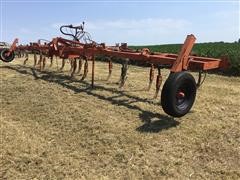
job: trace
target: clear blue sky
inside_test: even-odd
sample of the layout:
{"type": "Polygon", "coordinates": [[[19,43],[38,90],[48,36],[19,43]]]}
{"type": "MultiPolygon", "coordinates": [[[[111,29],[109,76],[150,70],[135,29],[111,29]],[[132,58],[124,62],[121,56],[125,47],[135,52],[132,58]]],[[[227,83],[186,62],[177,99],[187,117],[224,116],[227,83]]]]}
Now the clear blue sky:
{"type": "Polygon", "coordinates": [[[59,29],[60,24],[78,24],[84,20],[86,23],[86,30],[91,34],[93,39],[98,42],[104,42],[112,44],[119,42],[127,42],[134,45],[177,43],[182,43],[187,34],[195,34],[198,42],[223,41],[232,42],[236,40],[240,37],[239,8],[240,1],[233,1],[217,2],[211,1],[185,2],[187,1],[171,2],[142,1],[134,2],[107,1],[81,2],[67,1],[63,2],[54,0],[50,1],[43,0],[33,1],[1,0],[1,26],[0,31],[1,37],[0,41],[5,41],[10,42],[16,37],[20,38],[20,43],[26,43],[30,41],[37,41],[38,38],[50,39],[57,36],[61,36],[59,29]]]}

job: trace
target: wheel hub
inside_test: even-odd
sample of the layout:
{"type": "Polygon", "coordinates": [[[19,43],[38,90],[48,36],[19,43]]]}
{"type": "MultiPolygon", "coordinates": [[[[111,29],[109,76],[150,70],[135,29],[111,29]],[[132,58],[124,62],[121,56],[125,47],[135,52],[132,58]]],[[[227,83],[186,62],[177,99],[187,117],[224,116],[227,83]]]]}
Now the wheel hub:
{"type": "Polygon", "coordinates": [[[181,91],[177,93],[177,97],[178,99],[182,99],[185,98],[185,93],[181,91]]]}

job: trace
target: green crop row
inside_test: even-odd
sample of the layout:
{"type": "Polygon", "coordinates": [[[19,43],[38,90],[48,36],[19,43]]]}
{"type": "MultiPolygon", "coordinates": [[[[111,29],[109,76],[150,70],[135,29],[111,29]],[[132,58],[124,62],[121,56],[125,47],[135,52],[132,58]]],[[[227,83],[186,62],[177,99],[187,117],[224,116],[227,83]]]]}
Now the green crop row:
{"type": "MultiPolygon", "coordinates": [[[[228,56],[231,64],[231,67],[226,71],[223,73],[230,75],[240,75],[240,43],[232,43],[216,42],[214,43],[201,43],[195,44],[193,48],[192,53],[197,55],[200,56],[208,57],[219,58],[222,56],[228,56]]],[[[181,45],[182,44],[170,44],[168,45],[161,45],[141,46],[131,46],[131,48],[135,49],[148,48],[153,52],[173,53],[177,53],[180,51],[181,45]]]]}

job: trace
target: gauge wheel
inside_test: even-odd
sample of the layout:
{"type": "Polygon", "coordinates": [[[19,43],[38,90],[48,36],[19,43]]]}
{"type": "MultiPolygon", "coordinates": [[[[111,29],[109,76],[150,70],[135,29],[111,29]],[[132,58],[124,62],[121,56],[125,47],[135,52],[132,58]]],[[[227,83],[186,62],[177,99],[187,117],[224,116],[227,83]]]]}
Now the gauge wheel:
{"type": "Polygon", "coordinates": [[[194,103],[196,95],[196,83],[194,78],[190,73],[186,72],[182,71],[184,72],[170,73],[170,74],[163,87],[161,95],[161,104],[164,111],[166,113],[171,116],[176,117],[181,117],[188,113],[192,107],[194,103]]]}

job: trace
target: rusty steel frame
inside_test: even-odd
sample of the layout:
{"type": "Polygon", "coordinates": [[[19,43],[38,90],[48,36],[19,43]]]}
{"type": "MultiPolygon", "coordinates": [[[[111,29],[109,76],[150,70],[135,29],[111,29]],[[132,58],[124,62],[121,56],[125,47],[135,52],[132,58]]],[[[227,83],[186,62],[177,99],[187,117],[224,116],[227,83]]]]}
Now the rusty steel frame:
{"type": "Polygon", "coordinates": [[[84,71],[81,80],[83,80],[87,77],[88,71],[88,62],[92,61],[91,80],[91,87],[94,88],[95,70],[95,58],[98,56],[103,56],[108,63],[109,74],[107,80],[109,79],[112,73],[113,66],[112,61],[113,58],[119,58],[122,64],[119,86],[121,88],[123,87],[127,78],[127,73],[129,61],[143,62],[150,65],[149,80],[149,84],[147,90],[150,90],[155,76],[155,69],[157,69],[156,83],[154,99],[157,97],[163,80],[161,70],[162,68],[166,68],[170,69],[170,74],[163,87],[161,95],[161,101],[163,109],[166,113],[175,117],[180,117],[186,114],[191,108],[193,104],[189,103],[188,104],[189,109],[185,109],[180,112],[174,109],[174,105],[171,101],[175,102],[174,97],[181,101],[189,91],[192,91],[193,98],[191,99],[194,103],[196,90],[202,83],[202,72],[215,69],[226,69],[230,66],[228,58],[224,56],[220,58],[213,58],[196,56],[191,54],[192,49],[196,40],[195,36],[192,34],[187,36],[180,50],[179,54],[164,53],[158,52],[152,52],[146,48],[139,50],[134,50],[129,48],[125,42],[120,45],[108,46],[104,43],[98,44],[92,40],[91,43],[81,43],[78,39],[71,40],[60,37],[53,38],[52,41],[46,42],[42,44],[40,40],[37,42],[26,45],[21,45],[17,46],[18,39],[15,39],[6,56],[8,56],[15,51],[22,51],[26,52],[26,58],[24,61],[24,65],[28,60],[28,53],[34,53],[34,66],[38,66],[42,70],[45,68],[46,58],[50,58],[51,62],[50,66],[52,66],[54,56],[58,57],[62,59],[62,65],[60,70],[63,70],[66,58],[70,60],[71,70],[70,68],[72,78],[76,72],[77,64],[77,60],[79,60],[77,73],[79,74],[83,66],[84,71]],[[200,73],[196,84],[193,77],[184,71],[196,71],[200,73]],[[180,79],[184,75],[188,82],[177,82],[177,75],[180,79]],[[183,87],[179,87],[181,83],[185,83],[191,86],[190,90],[183,87]],[[175,86],[183,90],[174,90],[169,93],[166,89],[171,88],[175,89],[175,86]],[[171,84],[172,79],[177,84],[171,84]],[[39,54],[39,59],[37,62],[37,54],[39,54]],[[84,66],[82,61],[85,61],[84,66]],[[168,85],[168,88],[164,87],[168,85]]]}
{"type": "MultiPolygon", "coordinates": [[[[120,46],[119,48],[108,46],[104,44],[83,44],[78,42],[65,39],[61,38],[54,38],[50,46],[50,50],[51,54],[57,55],[62,58],[76,58],[80,57],[89,59],[94,61],[94,57],[98,55],[103,55],[109,57],[116,57],[125,59],[129,59],[137,61],[143,61],[147,63],[151,64],[157,67],[158,66],[170,67],[170,71],[175,73],[188,70],[197,71],[204,71],[214,69],[224,69],[228,68],[229,64],[228,60],[225,56],[220,59],[195,56],[190,55],[192,49],[196,39],[194,35],[188,35],[183,45],[179,54],[159,53],[150,52],[148,49],[144,48],[140,51],[136,51],[128,49],[124,43],[124,47],[120,46]]],[[[93,77],[94,75],[94,69],[93,72],[93,77]]]]}
{"type": "MultiPolygon", "coordinates": [[[[94,84],[94,77],[95,57],[99,55],[103,55],[107,57],[116,57],[124,59],[131,59],[131,60],[144,62],[156,67],[160,66],[170,68],[170,71],[174,73],[188,70],[193,71],[203,71],[215,69],[224,69],[228,68],[229,64],[227,57],[215,58],[202,57],[190,55],[192,49],[196,40],[195,36],[191,34],[187,36],[179,54],[175,54],[154,52],[150,52],[150,49],[144,48],[141,50],[135,50],[129,49],[125,43],[118,47],[114,46],[107,46],[103,43],[99,44],[94,43],[88,44],[81,43],[75,40],[71,40],[65,39],[61,37],[54,38],[48,43],[40,44],[40,42],[34,43],[30,43],[30,45],[16,47],[16,39],[12,46],[11,50],[16,49],[22,50],[26,50],[32,52],[40,52],[46,56],[49,57],[57,56],[63,59],[72,59],[79,58],[87,60],[92,62],[92,88],[94,84]]],[[[110,60],[109,63],[109,73],[111,73],[112,65],[110,60]]],[[[149,77],[153,76],[152,71],[149,77]]]]}

